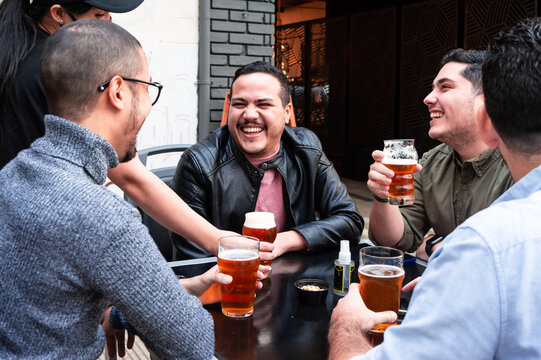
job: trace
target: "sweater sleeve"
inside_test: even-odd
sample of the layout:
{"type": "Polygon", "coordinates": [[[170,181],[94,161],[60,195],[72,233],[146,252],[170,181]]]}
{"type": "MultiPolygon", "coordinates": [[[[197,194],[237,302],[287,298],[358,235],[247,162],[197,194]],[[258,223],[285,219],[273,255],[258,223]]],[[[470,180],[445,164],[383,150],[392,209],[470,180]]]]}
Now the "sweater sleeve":
{"type": "Polygon", "coordinates": [[[135,219],[127,219],[111,233],[109,244],[102,253],[95,272],[94,284],[103,293],[110,303],[114,304],[132,326],[137,330],[145,344],[162,359],[210,359],[214,351],[214,335],[212,318],[196,297],[188,294],[164,260],[145,227],[135,219]]]}

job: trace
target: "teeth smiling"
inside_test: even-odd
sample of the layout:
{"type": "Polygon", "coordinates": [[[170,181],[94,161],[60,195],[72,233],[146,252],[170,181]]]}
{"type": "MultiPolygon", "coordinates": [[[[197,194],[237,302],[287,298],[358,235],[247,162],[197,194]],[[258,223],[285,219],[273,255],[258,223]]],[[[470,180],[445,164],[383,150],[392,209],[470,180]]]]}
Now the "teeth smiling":
{"type": "Polygon", "coordinates": [[[262,131],[260,128],[256,127],[246,127],[242,129],[243,132],[250,133],[254,133],[262,131]]]}
{"type": "Polygon", "coordinates": [[[433,118],[439,118],[443,116],[443,113],[439,112],[432,112],[431,114],[430,112],[430,117],[433,118]]]}

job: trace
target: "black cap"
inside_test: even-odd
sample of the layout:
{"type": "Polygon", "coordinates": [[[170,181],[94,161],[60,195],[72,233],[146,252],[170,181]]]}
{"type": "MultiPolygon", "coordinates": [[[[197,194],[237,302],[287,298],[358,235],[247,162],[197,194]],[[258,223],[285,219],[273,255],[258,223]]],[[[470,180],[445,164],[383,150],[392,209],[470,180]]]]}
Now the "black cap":
{"type": "Polygon", "coordinates": [[[47,4],[47,3],[54,4],[64,5],[78,3],[85,3],[87,4],[108,12],[119,13],[123,13],[131,11],[138,7],[144,0],[35,0],[34,2],[38,3],[47,4]]]}
{"type": "Polygon", "coordinates": [[[144,0],[82,0],[87,4],[95,7],[105,11],[116,13],[123,13],[131,11],[138,7],[144,0]]]}

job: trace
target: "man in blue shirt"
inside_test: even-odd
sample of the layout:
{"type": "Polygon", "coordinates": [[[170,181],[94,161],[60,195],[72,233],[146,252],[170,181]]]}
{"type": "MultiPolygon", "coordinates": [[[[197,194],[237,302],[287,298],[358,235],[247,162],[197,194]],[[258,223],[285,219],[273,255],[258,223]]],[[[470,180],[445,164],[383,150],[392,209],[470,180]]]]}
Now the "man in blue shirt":
{"type": "Polygon", "coordinates": [[[538,257],[541,252],[541,228],[538,224],[538,214],[541,207],[541,84],[541,18],[524,20],[512,28],[501,32],[489,45],[486,59],[483,65],[483,93],[475,101],[480,135],[487,145],[500,150],[516,183],[489,207],[470,218],[448,236],[430,259],[428,268],[415,289],[407,315],[402,325],[387,328],[384,343],[372,349],[365,334],[374,324],[395,321],[395,312],[374,313],[366,308],[360,297],[357,284],[353,285],[347,297],[340,301],[333,313],[329,333],[330,359],[424,359],[428,358],[449,359],[541,359],[541,342],[538,337],[541,326],[541,314],[538,310],[541,303],[541,280],[538,257]]]}

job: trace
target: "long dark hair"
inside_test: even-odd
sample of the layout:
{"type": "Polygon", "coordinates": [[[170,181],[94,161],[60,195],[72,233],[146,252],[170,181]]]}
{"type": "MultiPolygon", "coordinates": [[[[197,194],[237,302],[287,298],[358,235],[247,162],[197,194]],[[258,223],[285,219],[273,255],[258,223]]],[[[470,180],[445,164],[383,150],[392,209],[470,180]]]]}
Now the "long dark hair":
{"type": "MultiPolygon", "coordinates": [[[[29,0],[3,0],[0,4],[0,44],[2,44],[2,51],[0,51],[0,72],[3,76],[0,79],[0,97],[3,97],[15,76],[19,66],[35,45],[37,30],[36,22],[42,18],[53,4],[61,1],[35,0],[31,5],[29,0]]],[[[80,14],[89,11],[91,6],[81,2],[72,4],[62,5],[68,12],[75,14],[80,14]]]]}

